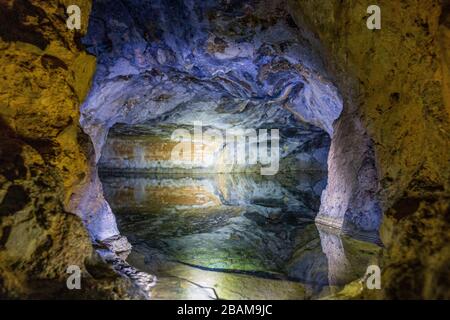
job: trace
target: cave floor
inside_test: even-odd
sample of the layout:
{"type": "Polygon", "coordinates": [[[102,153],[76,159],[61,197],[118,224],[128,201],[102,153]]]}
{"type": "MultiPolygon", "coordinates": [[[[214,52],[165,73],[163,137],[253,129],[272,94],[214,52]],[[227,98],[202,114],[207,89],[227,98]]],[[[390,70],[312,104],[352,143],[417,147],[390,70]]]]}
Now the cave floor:
{"type": "Polygon", "coordinates": [[[308,299],[325,297],[336,292],[346,284],[363,276],[368,265],[375,259],[379,248],[375,245],[340,236],[316,227],[313,218],[320,204],[320,194],[324,184],[324,174],[320,172],[297,172],[268,178],[250,174],[200,175],[177,174],[141,175],[102,174],[102,181],[105,194],[117,218],[120,231],[127,237],[134,247],[127,261],[138,269],[157,275],[158,281],[151,293],[152,299],[308,299]]]}

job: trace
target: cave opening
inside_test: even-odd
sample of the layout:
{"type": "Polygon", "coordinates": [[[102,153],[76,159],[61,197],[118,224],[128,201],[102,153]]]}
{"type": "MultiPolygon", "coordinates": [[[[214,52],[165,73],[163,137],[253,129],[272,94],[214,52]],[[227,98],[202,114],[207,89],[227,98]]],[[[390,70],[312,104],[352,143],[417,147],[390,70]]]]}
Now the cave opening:
{"type": "Polygon", "coordinates": [[[327,162],[334,122],[341,115],[343,103],[320,58],[287,11],[286,1],[153,1],[125,0],[117,2],[94,1],[87,36],[82,40],[88,51],[97,57],[97,69],[91,91],[81,110],[81,124],[93,141],[97,165],[104,195],[115,216],[87,226],[96,241],[110,236],[111,223],[117,222],[118,229],[134,247],[126,259],[134,267],[157,276],[159,281],[152,290],[152,298],[169,299],[249,298],[254,299],[304,299],[322,297],[363,276],[379,250],[376,246],[341,235],[332,229],[313,223],[320,209],[322,194],[327,184],[327,162]],[[183,157],[174,159],[174,150],[181,146],[183,157]],[[235,150],[232,162],[226,160],[229,149],[235,150]],[[264,151],[269,159],[261,162],[264,151]]]}

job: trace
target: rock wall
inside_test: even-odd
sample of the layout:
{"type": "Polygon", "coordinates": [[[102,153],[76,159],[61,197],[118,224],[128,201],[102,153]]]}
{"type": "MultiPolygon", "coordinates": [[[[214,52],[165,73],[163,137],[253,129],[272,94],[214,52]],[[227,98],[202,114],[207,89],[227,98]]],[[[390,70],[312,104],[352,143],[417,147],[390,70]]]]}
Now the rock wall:
{"type": "Polygon", "coordinates": [[[118,277],[96,254],[80,217],[87,218],[87,208],[81,211],[82,196],[89,189],[96,191],[91,197],[97,195],[97,205],[104,203],[101,191],[96,190],[96,173],[90,167],[90,160],[93,150],[89,139],[81,130],[79,124],[79,108],[90,87],[90,81],[95,70],[95,58],[84,52],[79,39],[86,30],[91,1],[85,0],[60,1],[16,0],[1,0],[0,5],[0,18],[2,22],[0,29],[0,253],[0,297],[46,298],[115,298],[132,296],[130,282],[118,277]],[[66,6],[77,3],[82,13],[82,31],[69,31],[66,26],[66,6]],[[68,265],[78,265],[82,271],[82,289],[70,291],[66,286],[67,270],[68,265]]]}
{"type": "Polygon", "coordinates": [[[450,105],[449,74],[449,14],[449,2],[436,0],[420,1],[413,0],[397,1],[380,0],[376,3],[381,7],[382,29],[373,31],[366,28],[367,8],[373,1],[356,1],[290,0],[290,10],[298,25],[306,27],[304,32],[311,44],[320,50],[344,98],[344,111],[334,125],[334,133],[329,158],[329,180],[318,221],[349,230],[376,230],[384,213],[380,234],[385,247],[382,261],[383,287],[381,298],[438,298],[449,297],[447,276],[450,262],[448,239],[449,215],[450,148],[449,117],[450,105]]]}
{"type": "MultiPolygon", "coordinates": [[[[306,124],[296,123],[293,118],[290,123],[278,131],[278,136],[272,136],[273,130],[267,129],[266,147],[259,147],[264,136],[259,129],[247,130],[241,129],[230,132],[215,130],[204,130],[200,127],[200,133],[194,134],[195,130],[184,129],[188,141],[178,142],[171,134],[176,126],[165,128],[159,124],[134,126],[116,125],[110,129],[98,164],[100,172],[139,172],[148,173],[152,172],[185,173],[209,173],[254,172],[267,174],[305,170],[327,172],[327,159],[330,142],[329,134],[319,128],[306,124]],[[269,153],[270,157],[263,161],[256,156],[264,152],[269,153]],[[270,144],[277,138],[278,146],[270,144]],[[239,157],[243,155],[249,158],[239,157]]],[[[289,112],[285,111],[289,117],[289,112]]]]}

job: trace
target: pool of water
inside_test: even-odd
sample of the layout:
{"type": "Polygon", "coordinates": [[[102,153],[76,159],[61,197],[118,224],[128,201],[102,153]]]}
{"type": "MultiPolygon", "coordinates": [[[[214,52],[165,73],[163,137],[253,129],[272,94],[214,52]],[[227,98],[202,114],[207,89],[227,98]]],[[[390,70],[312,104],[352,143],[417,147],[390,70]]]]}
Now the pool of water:
{"type": "Polygon", "coordinates": [[[151,293],[153,299],[307,299],[324,297],[337,291],[346,284],[363,276],[367,267],[376,259],[378,247],[372,244],[344,237],[314,224],[314,217],[320,207],[320,195],[326,184],[326,175],[321,172],[297,172],[269,177],[249,174],[230,174],[188,175],[184,174],[132,175],[101,174],[105,196],[116,216],[121,233],[127,236],[133,247],[127,261],[138,268],[156,275],[159,280],[151,293]]]}

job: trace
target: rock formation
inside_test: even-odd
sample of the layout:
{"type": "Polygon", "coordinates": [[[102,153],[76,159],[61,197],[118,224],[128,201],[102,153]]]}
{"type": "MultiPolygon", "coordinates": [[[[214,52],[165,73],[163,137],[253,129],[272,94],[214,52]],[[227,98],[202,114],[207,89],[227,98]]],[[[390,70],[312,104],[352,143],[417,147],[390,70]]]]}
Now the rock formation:
{"type": "MultiPolygon", "coordinates": [[[[79,124],[79,107],[89,90],[91,79],[95,70],[95,58],[83,51],[79,38],[86,32],[91,2],[76,1],[84,13],[82,22],[83,30],[71,32],[66,27],[65,1],[0,1],[2,26],[0,30],[0,68],[2,76],[0,82],[0,263],[0,296],[8,298],[64,297],[69,298],[122,298],[140,296],[128,281],[120,277],[107,265],[102,262],[93,248],[91,239],[82,223],[88,212],[79,208],[80,201],[89,189],[96,188],[95,171],[89,166],[93,148],[89,139],[81,130],[79,124]],[[82,272],[82,289],[70,291],[66,288],[67,268],[71,265],[79,266],[82,272]]],[[[98,201],[91,202],[91,206],[102,205],[102,192],[97,191],[98,201]]],[[[109,223],[111,230],[115,228],[114,219],[109,223]]]]}
{"type": "Polygon", "coordinates": [[[380,231],[385,247],[382,263],[384,289],[381,296],[385,298],[449,298],[447,277],[450,261],[448,241],[449,233],[450,131],[449,120],[450,101],[449,96],[449,24],[450,14],[448,1],[377,1],[382,10],[382,30],[367,30],[366,25],[368,3],[357,1],[340,2],[336,1],[291,0],[290,10],[297,24],[306,28],[311,44],[321,51],[344,99],[343,113],[335,124],[329,159],[329,179],[318,220],[348,229],[374,230],[383,214],[383,223],[380,231]]]}
{"type": "MultiPolygon", "coordinates": [[[[384,245],[381,260],[383,291],[362,293],[366,298],[450,298],[448,275],[450,264],[449,234],[450,164],[450,4],[445,0],[377,1],[382,11],[382,30],[367,30],[366,25],[368,1],[279,0],[275,1],[178,1],[96,0],[90,19],[91,0],[72,0],[82,11],[82,30],[70,31],[65,25],[67,0],[1,0],[0,5],[0,151],[0,296],[8,298],[61,297],[86,298],[124,298],[147,297],[127,279],[146,287],[152,283],[153,277],[136,271],[121,259],[131,247],[119,233],[114,215],[104,197],[97,171],[98,162],[104,167],[114,159],[122,167],[125,156],[147,169],[148,161],[134,161],[139,153],[127,151],[121,142],[128,136],[150,136],[160,132],[154,148],[161,149],[173,126],[186,126],[196,119],[209,127],[224,129],[240,126],[270,128],[280,124],[287,142],[283,147],[284,157],[317,168],[323,166],[331,138],[328,156],[328,185],[323,193],[318,222],[354,235],[380,237],[384,245]],[[80,265],[83,275],[83,291],[67,291],[65,282],[69,265],[80,265]]],[[[343,249],[342,242],[321,233],[323,250],[328,255],[328,268],[343,268],[332,253],[343,249]]]]}

